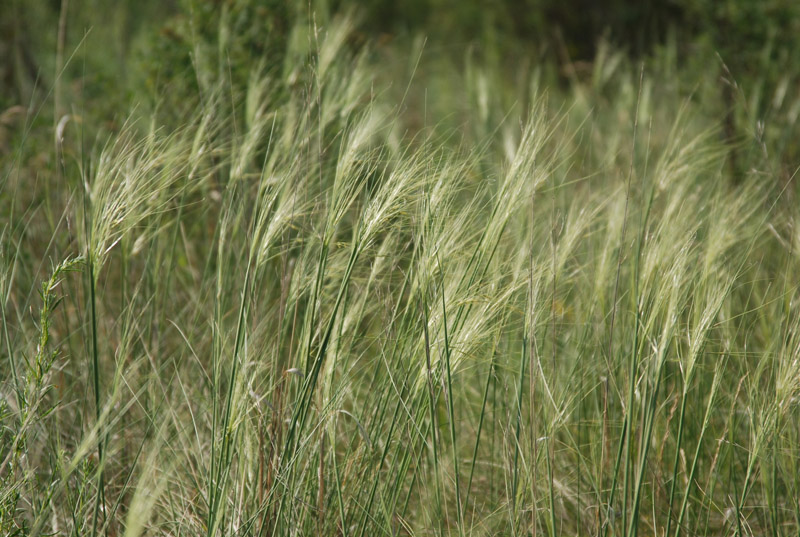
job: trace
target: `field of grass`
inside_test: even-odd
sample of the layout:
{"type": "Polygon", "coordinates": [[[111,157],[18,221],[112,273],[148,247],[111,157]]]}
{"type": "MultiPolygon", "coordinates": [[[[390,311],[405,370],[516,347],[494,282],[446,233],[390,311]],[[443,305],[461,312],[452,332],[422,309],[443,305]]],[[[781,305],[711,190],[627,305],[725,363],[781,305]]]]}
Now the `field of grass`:
{"type": "MultiPolygon", "coordinates": [[[[249,63],[234,55],[238,38],[234,17],[219,17],[208,40],[187,20],[176,19],[192,38],[167,40],[188,61],[141,77],[141,94],[122,97],[101,91],[87,35],[72,50],[58,39],[49,74],[30,99],[0,113],[0,534],[27,536],[407,535],[800,536],[800,238],[793,156],[800,98],[788,84],[755,96],[734,81],[721,58],[704,58],[713,67],[684,75],[666,47],[640,63],[602,43],[592,64],[557,67],[524,54],[501,65],[486,52],[407,35],[390,41],[365,37],[356,12],[298,17],[262,61],[249,63]],[[719,76],[728,76],[740,132],[732,136],[718,98],[719,76]],[[753,101],[771,102],[769,118],[755,116],[753,101]]],[[[128,51],[114,51],[131,60],[105,68],[149,73],[128,51]]]]}

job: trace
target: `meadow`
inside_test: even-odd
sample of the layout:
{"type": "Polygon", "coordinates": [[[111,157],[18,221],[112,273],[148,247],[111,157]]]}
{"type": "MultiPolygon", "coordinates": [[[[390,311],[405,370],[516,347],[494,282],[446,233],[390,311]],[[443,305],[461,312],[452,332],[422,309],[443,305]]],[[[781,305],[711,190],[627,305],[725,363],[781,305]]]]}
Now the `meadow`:
{"type": "Polygon", "coordinates": [[[62,6],[60,24],[46,30],[55,43],[25,102],[4,101],[0,125],[0,534],[26,536],[411,535],[800,536],[800,330],[796,120],[800,107],[794,73],[738,76],[721,54],[681,61],[671,41],[640,60],[601,39],[593,61],[554,63],[522,50],[508,58],[481,42],[461,47],[418,33],[393,38],[370,35],[358,8],[273,19],[274,40],[255,52],[236,8],[184,14],[131,49],[102,45],[125,21],[86,30],[69,28],[62,6]]]}

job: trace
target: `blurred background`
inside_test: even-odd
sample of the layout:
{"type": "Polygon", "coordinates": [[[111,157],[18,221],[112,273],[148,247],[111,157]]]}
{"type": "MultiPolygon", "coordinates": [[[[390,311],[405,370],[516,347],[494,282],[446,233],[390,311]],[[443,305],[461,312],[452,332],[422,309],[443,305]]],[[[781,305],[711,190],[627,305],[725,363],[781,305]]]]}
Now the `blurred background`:
{"type": "MultiPolygon", "coordinates": [[[[56,117],[80,99],[93,104],[88,114],[112,127],[122,109],[135,105],[173,111],[189,106],[203,85],[203,71],[227,70],[231,85],[245,85],[254,68],[278,71],[288,65],[285,57],[311,39],[295,35],[299,20],[322,28],[331,16],[345,12],[355,15],[358,31],[347,39],[353,50],[372,42],[371,53],[387,65],[396,65],[396,86],[406,87],[410,61],[418,79],[431,70],[463,70],[483,64],[513,84],[528,85],[533,74],[539,86],[553,90],[579,87],[593,92],[592,107],[604,91],[614,95],[618,88],[605,84],[626,62],[634,74],[642,68],[652,81],[679,96],[700,101],[702,113],[718,123],[726,140],[734,144],[746,139],[767,140],[777,161],[795,163],[798,155],[794,125],[800,108],[798,85],[800,69],[800,2],[793,0],[547,0],[365,0],[358,2],[343,0],[146,0],[111,2],[106,0],[5,0],[0,8],[0,111],[54,98],[56,117]]],[[[507,107],[520,101],[519,91],[501,105],[507,107]]],[[[2,119],[7,126],[15,119],[9,111],[2,119]]],[[[427,103],[435,115],[436,103],[427,103]]]]}

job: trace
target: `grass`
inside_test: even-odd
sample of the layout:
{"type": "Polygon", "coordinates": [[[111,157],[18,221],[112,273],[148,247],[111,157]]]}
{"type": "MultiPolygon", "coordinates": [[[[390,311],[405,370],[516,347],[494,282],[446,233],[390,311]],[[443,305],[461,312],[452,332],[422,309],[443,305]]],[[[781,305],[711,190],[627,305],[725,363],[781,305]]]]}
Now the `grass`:
{"type": "Polygon", "coordinates": [[[283,70],[253,67],[247,84],[235,83],[226,55],[194,45],[203,89],[187,112],[134,109],[120,127],[99,130],[84,113],[38,121],[53,109],[52,99],[34,100],[2,165],[0,298],[4,360],[0,366],[0,529],[7,535],[618,535],[795,535],[799,521],[800,318],[796,299],[798,266],[795,187],[765,140],[737,141],[738,165],[748,176],[734,179],[721,123],[705,114],[703,101],[682,96],[656,64],[638,68],[604,48],[592,78],[551,89],[542,70],[512,81],[498,68],[471,58],[463,72],[423,46],[410,64],[397,46],[352,45],[352,17],[297,23],[283,70]],[[64,137],[53,147],[51,126],[58,125],[64,137]]]}

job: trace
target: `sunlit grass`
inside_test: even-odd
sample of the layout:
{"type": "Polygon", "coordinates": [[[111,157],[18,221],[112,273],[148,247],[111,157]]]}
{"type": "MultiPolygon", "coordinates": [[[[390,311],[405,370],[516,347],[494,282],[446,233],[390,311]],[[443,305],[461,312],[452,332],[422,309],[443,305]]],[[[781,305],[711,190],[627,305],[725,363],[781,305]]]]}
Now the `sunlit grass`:
{"type": "Polygon", "coordinates": [[[159,125],[159,116],[134,112],[121,129],[87,142],[84,123],[72,121],[54,152],[54,167],[38,174],[23,139],[3,168],[1,297],[3,354],[0,408],[0,528],[5,534],[136,535],[789,535],[798,524],[800,352],[794,188],[773,177],[768,157],[754,157],[747,182],[734,186],[715,124],[696,117],[696,105],[660,87],[662,73],[634,69],[615,56],[598,58],[596,78],[562,91],[543,92],[539,72],[517,87],[491,67],[470,62],[467,74],[418,74],[412,63],[399,90],[385,82],[398,74],[347,43],[353,20],[342,16],[326,27],[303,26],[313,51],[282,72],[255,68],[246,88],[232,88],[224,70],[179,127],[159,125]],[[597,85],[615,86],[615,99],[606,100],[597,85]],[[524,95],[525,105],[507,106],[508,94],[524,95]],[[460,86],[453,96],[426,89],[460,86]],[[423,124],[414,105],[423,94],[423,124]]]}

